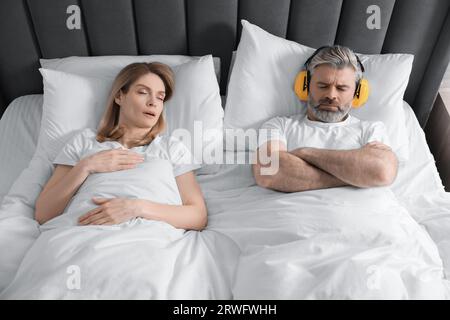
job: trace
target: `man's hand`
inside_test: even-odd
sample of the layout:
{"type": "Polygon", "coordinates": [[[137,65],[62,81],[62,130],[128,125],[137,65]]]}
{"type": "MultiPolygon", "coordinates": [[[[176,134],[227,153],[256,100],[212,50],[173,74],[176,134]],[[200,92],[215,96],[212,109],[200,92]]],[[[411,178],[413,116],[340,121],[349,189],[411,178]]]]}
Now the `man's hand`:
{"type": "MultiPolygon", "coordinates": [[[[364,150],[369,150],[373,149],[391,151],[393,150],[388,146],[382,143],[377,141],[373,141],[368,143],[361,148],[361,150],[366,149],[364,150]]],[[[306,152],[308,152],[308,148],[309,150],[313,148],[309,148],[305,147],[303,148],[298,148],[290,152],[293,154],[302,159],[306,161],[307,155],[306,157],[306,152]]]]}
{"type": "Polygon", "coordinates": [[[257,184],[262,187],[284,192],[295,192],[336,187],[348,185],[347,184],[328,173],[310,164],[299,157],[295,154],[286,151],[286,145],[280,141],[274,140],[262,146],[257,150],[258,160],[253,166],[253,173],[257,184]],[[261,168],[266,165],[260,163],[259,153],[262,148],[267,148],[267,154],[270,158],[275,152],[279,154],[275,156],[279,159],[279,167],[275,174],[269,175],[261,175],[261,168]]]}
{"type": "Polygon", "coordinates": [[[346,183],[358,187],[365,187],[386,186],[392,184],[397,174],[398,164],[397,158],[390,147],[380,142],[375,141],[369,143],[358,149],[350,150],[334,150],[310,148],[301,148],[293,150],[292,153],[312,165],[315,166],[346,183]]]}
{"type": "Polygon", "coordinates": [[[93,198],[93,202],[100,205],[79,218],[79,225],[110,225],[122,223],[138,216],[140,212],[139,199],[113,198],[109,199],[105,198],[93,198]]]}
{"type": "Polygon", "coordinates": [[[392,151],[392,149],[388,146],[382,143],[377,141],[372,141],[374,142],[369,142],[369,143],[363,146],[363,148],[372,148],[382,150],[387,150],[392,151]]]}

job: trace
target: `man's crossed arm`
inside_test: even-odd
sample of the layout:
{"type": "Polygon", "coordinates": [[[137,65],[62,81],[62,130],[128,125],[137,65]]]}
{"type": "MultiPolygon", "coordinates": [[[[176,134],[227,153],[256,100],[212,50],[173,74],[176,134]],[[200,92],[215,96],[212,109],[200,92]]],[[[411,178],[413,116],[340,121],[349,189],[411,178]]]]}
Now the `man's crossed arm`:
{"type": "Polygon", "coordinates": [[[379,142],[372,142],[359,149],[349,150],[334,150],[310,148],[300,148],[288,152],[285,144],[280,141],[271,141],[257,149],[258,161],[253,166],[253,172],[258,185],[280,191],[287,192],[293,192],[326,188],[350,185],[358,187],[367,187],[384,186],[392,184],[397,174],[398,162],[396,156],[389,147],[379,142]],[[261,168],[269,166],[264,164],[260,161],[262,151],[266,152],[268,157],[272,159],[278,152],[279,166],[268,175],[261,175],[261,168]]]}

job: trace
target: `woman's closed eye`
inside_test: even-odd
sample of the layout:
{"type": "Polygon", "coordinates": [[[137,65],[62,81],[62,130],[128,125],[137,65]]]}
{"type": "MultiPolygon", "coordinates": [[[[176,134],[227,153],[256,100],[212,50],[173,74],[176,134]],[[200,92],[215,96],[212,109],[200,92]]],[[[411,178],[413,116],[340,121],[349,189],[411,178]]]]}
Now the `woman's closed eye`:
{"type": "MultiPolygon", "coordinates": [[[[143,94],[148,94],[148,92],[146,91],[138,91],[138,94],[145,95],[143,94]]],[[[165,97],[163,96],[158,96],[157,99],[161,101],[164,101],[165,97]]]]}

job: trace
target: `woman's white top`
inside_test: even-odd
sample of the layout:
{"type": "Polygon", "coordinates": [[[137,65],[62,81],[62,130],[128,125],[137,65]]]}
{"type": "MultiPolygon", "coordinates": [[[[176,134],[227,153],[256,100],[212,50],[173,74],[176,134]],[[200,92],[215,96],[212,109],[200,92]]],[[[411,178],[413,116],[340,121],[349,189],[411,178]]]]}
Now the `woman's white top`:
{"type": "MultiPolygon", "coordinates": [[[[181,205],[182,203],[175,177],[201,167],[194,163],[192,155],[188,149],[181,141],[174,137],[164,136],[157,136],[150,144],[128,149],[144,156],[144,161],[132,169],[110,172],[90,174],[74,195],[62,214],[42,225],[42,229],[77,225],[77,218],[98,206],[92,202],[92,197],[111,198],[129,198],[146,199],[154,202],[173,205],[181,205]]],[[[96,140],[96,132],[91,129],[84,129],[73,137],[58,154],[53,163],[73,166],[77,164],[81,159],[104,150],[116,149],[123,147],[118,141],[106,141],[101,143],[96,140]]]]}

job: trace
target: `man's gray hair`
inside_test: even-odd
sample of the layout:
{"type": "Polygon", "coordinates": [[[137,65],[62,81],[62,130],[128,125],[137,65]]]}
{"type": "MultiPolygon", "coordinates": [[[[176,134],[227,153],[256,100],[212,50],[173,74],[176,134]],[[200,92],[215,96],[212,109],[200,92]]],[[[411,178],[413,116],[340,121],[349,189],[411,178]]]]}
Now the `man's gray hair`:
{"type": "Polygon", "coordinates": [[[312,76],[314,72],[314,68],[318,66],[323,64],[327,64],[339,69],[346,67],[351,67],[355,70],[356,74],[356,83],[362,78],[362,71],[355,54],[350,48],[338,45],[333,45],[335,46],[326,47],[322,49],[315,55],[307,66],[311,76],[312,76]]]}

